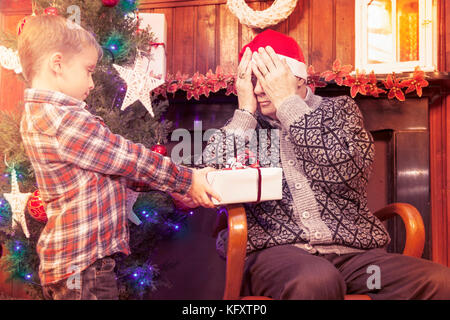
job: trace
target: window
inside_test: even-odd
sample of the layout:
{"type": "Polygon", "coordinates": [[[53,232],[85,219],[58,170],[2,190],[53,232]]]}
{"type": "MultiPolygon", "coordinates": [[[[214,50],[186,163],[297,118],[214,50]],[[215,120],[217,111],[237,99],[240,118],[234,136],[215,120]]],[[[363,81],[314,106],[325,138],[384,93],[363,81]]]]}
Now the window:
{"type": "Polygon", "coordinates": [[[385,74],[395,72],[404,72],[413,71],[417,65],[424,71],[435,71],[437,56],[437,18],[436,0],[356,0],[355,33],[355,68],[369,72],[373,70],[378,74],[385,74]]]}

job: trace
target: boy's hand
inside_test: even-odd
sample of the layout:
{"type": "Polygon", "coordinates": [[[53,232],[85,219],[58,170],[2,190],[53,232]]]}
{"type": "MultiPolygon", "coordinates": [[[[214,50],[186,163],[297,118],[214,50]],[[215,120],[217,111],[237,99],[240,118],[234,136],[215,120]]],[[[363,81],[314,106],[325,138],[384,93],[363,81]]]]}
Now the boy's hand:
{"type": "Polygon", "coordinates": [[[193,170],[192,185],[188,192],[187,191],[187,196],[191,198],[195,204],[200,205],[207,208],[214,208],[215,206],[210,198],[211,196],[220,202],[221,200],[220,196],[214,191],[208,182],[206,178],[206,174],[211,171],[216,171],[212,168],[205,168],[200,170],[196,169],[193,170]]]}
{"type": "Polygon", "coordinates": [[[186,195],[182,195],[178,193],[170,193],[171,196],[176,200],[182,203],[183,205],[192,209],[198,207],[198,205],[194,203],[194,201],[190,197],[186,195]]]}

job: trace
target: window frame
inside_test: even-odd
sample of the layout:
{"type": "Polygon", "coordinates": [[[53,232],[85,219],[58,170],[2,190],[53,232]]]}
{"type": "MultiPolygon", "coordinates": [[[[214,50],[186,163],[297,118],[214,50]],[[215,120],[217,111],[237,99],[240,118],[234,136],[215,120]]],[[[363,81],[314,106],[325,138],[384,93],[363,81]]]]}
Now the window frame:
{"type": "MultiPolygon", "coordinates": [[[[368,63],[368,48],[367,43],[368,39],[367,24],[367,19],[362,18],[367,16],[367,5],[370,0],[355,0],[355,69],[366,72],[367,73],[373,71],[377,74],[388,74],[394,72],[398,73],[405,72],[412,72],[418,65],[423,71],[430,72],[437,71],[437,0],[419,0],[419,60],[415,61],[398,62],[395,56],[392,62],[377,64],[372,64],[368,63]]],[[[396,48],[396,41],[398,41],[397,26],[397,22],[393,24],[394,26],[394,48],[396,48]]],[[[393,3],[393,16],[396,12],[395,5],[398,0],[391,0],[393,3]]],[[[396,15],[394,21],[397,21],[396,15]]]]}

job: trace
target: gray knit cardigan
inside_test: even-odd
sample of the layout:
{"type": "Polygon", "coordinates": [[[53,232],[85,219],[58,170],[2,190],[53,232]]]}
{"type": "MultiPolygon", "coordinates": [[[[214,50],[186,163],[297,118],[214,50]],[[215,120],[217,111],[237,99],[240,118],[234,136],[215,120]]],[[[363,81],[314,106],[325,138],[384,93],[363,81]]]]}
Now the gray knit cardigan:
{"type": "MultiPolygon", "coordinates": [[[[258,147],[264,146],[265,152],[260,152],[260,166],[273,166],[273,152],[279,149],[279,163],[283,170],[283,199],[276,201],[268,201],[257,204],[246,204],[248,227],[247,253],[279,245],[293,244],[314,254],[335,253],[339,254],[362,251],[373,248],[384,247],[389,243],[390,238],[383,224],[369,210],[367,204],[367,185],[374,157],[374,145],[372,135],[364,129],[362,116],[354,100],[347,96],[324,98],[314,95],[309,88],[305,101],[296,95],[287,99],[277,111],[278,122],[258,114],[257,119],[248,113],[236,109],[232,119],[210,138],[202,158],[208,165],[221,168],[229,155],[244,144],[248,147],[250,139],[245,139],[245,134],[248,130],[279,129],[279,136],[268,134],[264,142],[257,136],[258,147]],[[272,162],[263,158],[272,156],[272,162]]],[[[217,250],[223,257],[226,246],[226,232],[219,234],[217,242],[217,250]]]]}

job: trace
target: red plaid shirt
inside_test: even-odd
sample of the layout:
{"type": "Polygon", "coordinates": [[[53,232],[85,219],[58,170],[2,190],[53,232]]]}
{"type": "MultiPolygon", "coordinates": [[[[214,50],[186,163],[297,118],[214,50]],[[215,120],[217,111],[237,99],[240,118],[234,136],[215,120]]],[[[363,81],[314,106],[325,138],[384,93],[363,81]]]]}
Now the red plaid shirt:
{"type": "Polygon", "coordinates": [[[58,92],[33,89],[25,89],[25,108],[21,123],[21,133],[25,149],[34,169],[41,196],[46,206],[48,221],[37,243],[37,249],[40,259],[39,275],[43,286],[69,277],[75,271],[82,271],[98,259],[119,252],[129,254],[126,202],[127,187],[141,192],[151,187],[159,190],[186,193],[192,182],[192,170],[175,164],[168,158],[162,156],[111,132],[100,119],[85,110],[85,103],[58,92]]]}

